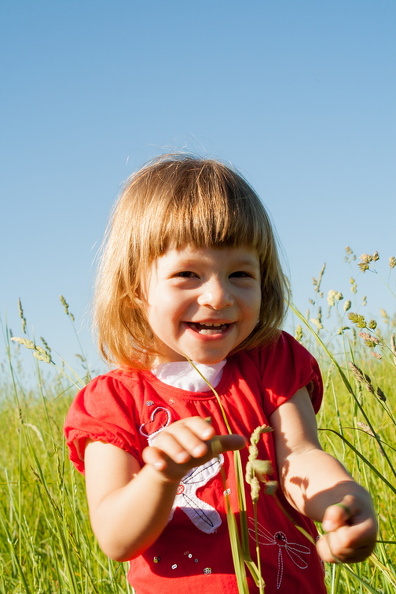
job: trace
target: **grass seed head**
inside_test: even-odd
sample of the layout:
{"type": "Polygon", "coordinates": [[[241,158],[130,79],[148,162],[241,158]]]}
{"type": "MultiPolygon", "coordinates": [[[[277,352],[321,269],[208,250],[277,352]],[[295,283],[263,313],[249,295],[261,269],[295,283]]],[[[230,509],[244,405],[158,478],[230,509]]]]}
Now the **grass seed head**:
{"type": "Polygon", "coordinates": [[[351,308],[352,304],[350,300],[348,300],[344,302],[344,304],[343,308],[345,312],[350,310],[349,309],[351,308]]]}
{"type": "Polygon", "coordinates": [[[27,323],[26,318],[25,318],[21,300],[19,297],[18,302],[18,306],[19,314],[22,324],[22,330],[25,335],[26,333],[27,323]]]}
{"type": "Polygon", "coordinates": [[[246,482],[251,486],[251,497],[253,502],[256,503],[258,499],[260,490],[260,483],[264,483],[264,490],[266,494],[268,484],[268,494],[275,492],[274,485],[277,486],[277,482],[268,480],[267,476],[273,474],[273,468],[271,462],[268,460],[258,460],[258,443],[262,434],[273,431],[272,427],[267,425],[263,425],[256,428],[252,433],[250,438],[249,453],[245,471],[245,476],[246,482]]]}
{"type": "Polygon", "coordinates": [[[35,350],[35,345],[33,341],[29,339],[20,337],[12,337],[11,340],[17,343],[22,345],[31,350],[35,350]]]}
{"type": "Polygon", "coordinates": [[[63,295],[60,295],[59,297],[60,301],[64,308],[66,314],[73,322],[75,321],[75,317],[74,316],[70,311],[69,305],[63,295]]]}
{"type": "Polygon", "coordinates": [[[390,338],[390,345],[394,360],[395,366],[396,364],[396,335],[394,334],[392,334],[390,338]]]}
{"type": "Polygon", "coordinates": [[[365,317],[362,315],[352,312],[348,314],[348,319],[359,328],[363,329],[367,327],[365,317]]]}
{"type": "Polygon", "coordinates": [[[295,339],[299,342],[301,342],[302,341],[304,336],[302,327],[301,325],[297,325],[295,332],[295,339]]]}
{"type": "Polygon", "coordinates": [[[355,279],[351,277],[350,279],[351,291],[354,294],[358,293],[357,292],[357,284],[355,279]]]}
{"type": "Polygon", "coordinates": [[[380,387],[377,387],[376,393],[380,401],[381,400],[382,402],[386,402],[387,399],[384,393],[380,387]]]}
{"type": "Polygon", "coordinates": [[[379,343],[379,339],[366,332],[360,332],[359,335],[363,340],[366,346],[370,348],[372,348],[376,347],[379,343]]]}
{"type": "Polygon", "coordinates": [[[335,306],[335,303],[342,300],[343,298],[343,294],[334,290],[331,290],[328,292],[327,301],[330,307],[335,306]]]}

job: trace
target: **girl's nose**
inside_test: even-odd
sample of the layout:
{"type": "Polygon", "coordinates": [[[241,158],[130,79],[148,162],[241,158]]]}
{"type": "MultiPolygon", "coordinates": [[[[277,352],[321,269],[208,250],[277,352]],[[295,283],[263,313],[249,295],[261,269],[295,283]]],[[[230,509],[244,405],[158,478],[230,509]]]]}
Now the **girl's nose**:
{"type": "Polygon", "coordinates": [[[198,298],[199,305],[204,306],[211,307],[212,309],[219,310],[231,306],[233,303],[233,299],[232,294],[228,291],[226,286],[219,281],[212,281],[207,283],[202,287],[202,291],[198,298]]]}

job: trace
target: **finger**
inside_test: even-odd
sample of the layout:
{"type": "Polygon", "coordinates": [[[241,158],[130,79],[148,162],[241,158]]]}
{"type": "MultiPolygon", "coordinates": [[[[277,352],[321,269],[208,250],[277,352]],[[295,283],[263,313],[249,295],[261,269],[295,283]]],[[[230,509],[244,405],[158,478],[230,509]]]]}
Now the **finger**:
{"type": "Polygon", "coordinates": [[[332,532],[336,530],[340,527],[351,523],[352,519],[358,512],[356,508],[354,498],[351,496],[345,496],[342,501],[336,503],[328,507],[325,512],[322,522],[322,527],[325,532],[332,532]]]}
{"type": "Polygon", "coordinates": [[[217,456],[221,453],[228,451],[232,451],[241,449],[247,445],[246,439],[242,436],[234,434],[229,435],[216,436],[208,442],[207,442],[210,446],[213,457],[217,456]]]}
{"type": "Polygon", "coordinates": [[[347,495],[339,502],[328,507],[325,513],[322,525],[326,533],[317,543],[318,553],[323,560],[329,562],[339,561],[352,563],[364,560],[370,555],[374,548],[376,542],[377,526],[374,514],[370,507],[365,506],[365,502],[353,496],[347,495]]]}
{"type": "Polygon", "coordinates": [[[178,425],[181,424],[188,428],[188,429],[203,441],[209,440],[211,438],[215,436],[215,430],[211,424],[210,418],[205,419],[200,417],[188,417],[180,421],[175,423],[168,428],[171,430],[175,427],[178,431],[178,425]]]}
{"type": "Polygon", "coordinates": [[[153,446],[149,446],[144,449],[142,453],[142,457],[144,462],[149,465],[160,471],[164,471],[167,467],[169,462],[169,459],[163,451],[153,446]]]}
{"type": "Polygon", "coordinates": [[[163,431],[155,440],[153,444],[156,448],[160,449],[171,459],[175,462],[183,464],[193,458],[200,458],[206,455],[209,450],[207,443],[201,439],[186,425],[181,423],[170,431],[163,431]]]}
{"type": "Polygon", "coordinates": [[[317,541],[316,546],[319,555],[323,561],[330,563],[341,562],[345,562],[354,555],[354,551],[352,547],[346,547],[345,544],[340,543],[337,533],[326,533],[317,541]]]}
{"type": "MultiPolygon", "coordinates": [[[[346,533],[339,535],[336,532],[324,534],[318,541],[316,546],[319,555],[323,561],[331,563],[337,562],[346,563],[354,563],[363,561],[371,554],[375,546],[375,537],[369,535],[362,540],[350,539],[346,533]]],[[[346,527],[341,529],[347,531],[354,528],[346,527]]]]}

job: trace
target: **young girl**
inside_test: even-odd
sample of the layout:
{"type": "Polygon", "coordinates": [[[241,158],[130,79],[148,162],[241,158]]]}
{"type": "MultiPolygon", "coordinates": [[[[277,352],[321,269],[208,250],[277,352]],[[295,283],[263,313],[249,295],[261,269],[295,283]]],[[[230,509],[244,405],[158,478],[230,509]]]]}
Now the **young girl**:
{"type": "MultiPolygon", "coordinates": [[[[297,341],[279,329],[284,316],[288,293],[267,213],[255,192],[239,174],[219,162],[179,155],[167,155],[150,163],[130,179],[113,213],[97,284],[95,316],[101,353],[116,369],[93,380],[75,399],[64,425],[72,462],[85,476],[91,523],[102,550],[112,559],[130,562],[129,580],[137,594],[238,593],[227,525],[223,477],[233,512],[238,515],[233,449],[240,449],[244,468],[248,454],[245,441],[257,427],[266,424],[274,429],[260,438],[258,458],[273,461],[273,479],[280,483],[276,495],[260,494],[258,515],[261,564],[267,592],[319,594],[325,592],[322,561],[358,562],[364,559],[374,550],[376,523],[368,493],[353,480],[340,463],[320,448],[314,419],[322,398],[322,381],[316,361],[297,341]],[[296,526],[302,527],[316,540],[317,534],[312,520],[321,522],[326,535],[319,539],[315,548],[296,526]],[[220,402],[190,362],[194,364],[217,391],[220,402]]],[[[259,591],[247,570],[249,592],[259,591]]],[[[248,526],[254,513],[247,496],[248,526]]],[[[251,530],[252,553],[256,544],[251,530]]]]}

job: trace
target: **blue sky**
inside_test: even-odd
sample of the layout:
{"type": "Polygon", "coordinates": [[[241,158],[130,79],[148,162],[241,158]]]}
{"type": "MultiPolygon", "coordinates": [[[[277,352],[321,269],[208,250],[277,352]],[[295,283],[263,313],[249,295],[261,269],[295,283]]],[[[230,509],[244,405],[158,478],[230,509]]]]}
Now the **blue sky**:
{"type": "MultiPolygon", "coordinates": [[[[350,299],[349,278],[355,276],[359,287],[353,310],[361,310],[362,296],[369,296],[365,311],[377,315],[380,307],[394,312],[394,300],[388,288],[388,257],[396,255],[395,235],[396,205],[396,3],[392,0],[199,0],[0,0],[0,113],[1,281],[0,318],[18,336],[21,332],[16,301],[21,297],[32,337],[44,336],[51,346],[72,362],[78,347],[58,297],[63,293],[76,317],[76,327],[85,349],[93,357],[89,312],[96,257],[111,207],[125,179],[149,158],[163,152],[182,149],[229,161],[248,178],[267,206],[279,235],[285,265],[291,279],[295,302],[304,311],[313,295],[312,280],[327,263],[322,290],[340,290],[350,299]],[[345,247],[350,245],[357,255],[379,251],[381,275],[363,274],[343,261],[345,247]]],[[[389,283],[395,291],[395,274],[389,283]]]]}

